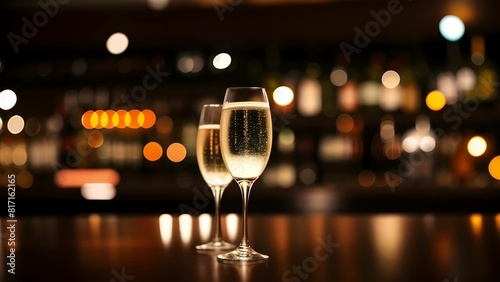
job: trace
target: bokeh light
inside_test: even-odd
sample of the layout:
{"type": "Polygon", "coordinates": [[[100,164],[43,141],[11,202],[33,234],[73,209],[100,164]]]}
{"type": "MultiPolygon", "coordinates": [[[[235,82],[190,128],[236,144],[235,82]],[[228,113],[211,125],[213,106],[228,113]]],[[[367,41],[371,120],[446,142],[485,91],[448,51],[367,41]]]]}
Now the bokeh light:
{"type": "Polygon", "coordinates": [[[490,162],[488,166],[488,170],[491,176],[496,179],[499,180],[500,180],[500,156],[495,156],[490,162]]]}
{"type": "Polygon", "coordinates": [[[20,187],[26,189],[31,187],[33,183],[33,178],[32,174],[29,171],[23,170],[16,175],[16,181],[19,186],[20,187]]]}
{"type": "Polygon", "coordinates": [[[160,11],[164,9],[169,5],[170,1],[171,0],[147,0],[147,2],[150,8],[157,11],[160,11]]]}
{"type": "Polygon", "coordinates": [[[294,98],[294,94],[292,90],[289,87],[285,86],[281,86],[277,88],[276,88],[273,93],[273,98],[276,104],[283,106],[289,105],[293,100],[294,98]]]}
{"type": "Polygon", "coordinates": [[[479,52],[475,52],[471,54],[471,62],[476,65],[479,66],[483,64],[485,60],[485,58],[483,54],[479,52]]]}
{"type": "Polygon", "coordinates": [[[428,136],[423,136],[420,140],[419,145],[420,149],[425,152],[430,152],[434,149],[436,145],[436,141],[434,138],[434,137],[427,135],[428,136]]]}
{"type": "Polygon", "coordinates": [[[15,134],[16,134],[20,133],[23,129],[25,124],[24,120],[21,116],[17,115],[14,115],[8,120],[7,127],[10,133],[15,134]]]}
{"type": "Polygon", "coordinates": [[[334,85],[338,87],[342,86],[347,82],[348,78],[348,76],[346,72],[343,68],[337,68],[333,70],[330,75],[330,80],[332,83],[334,85]]]}
{"type": "Polygon", "coordinates": [[[358,176],[358,180],[359,184],[363,187],[368,187],[372,186],[375,182],[376,177],[375,173],[371,170],[364,170],[360,172],[358,176]]]}
{"type": "Polygon", "coordinates": [[[419,147],[419,140],[414,136],[409,136],[403,139],[402,146],[403,150],[408,153],[412,153],[416,151],[419,147]]]}
{"type": "Polygon", "coordinates": [[[467,145],[468,153],[475,157],[477,157],[483,155],[487,148],[487,144],[484,138],[480,136],[473,136],[469,141],[467,145]]]}
{"type": "Polygon", "coordinates": [[[0,133],[2,131],[3,127],[3,121],[1,117],[0,118],[0,133]]]}
{"type": "Polygon", "coordinates": [[[14,107],[17,101],[17,96],[14,91],[10,90],[11,89],[7,89],[0,92],[0,109],[7,110],[9,110],[14,107]]]}
{"type": "Polygon", "coordinates": [[[91,122],[91,118],[94,112],[95,111],[89,110],[82,115],[81,122],[84,128],[88,129],[92,129],[93,127],[91,122]]]}
{"type": "Polygon", "coordinates": [[[187,152],[185,146],[180,143],[172,143],[167,149],[166,154],[170,161],[177,163],[182,161],[185,159],[187,152]]]}
{"type": "Polygon", "coordinates": [[[336,126],[338,131],[342,133],[348,133],[352,131],[354,127],[354,119],[348,114],[341,114],[337,117],[336,122],[336,126]]]}
{"type": "Polygon", "coordinates": [[[118,118],[118,122],[116,126],[117,128],[122,129],[126,128],[127,127],[126,118],[127,114],[128,116],[128,112],[125,110],[121,109],[117,111],[116,111],[118,118]]]}
{"type": "Polygon", "coordinates": [[[130,122],[128,125],[128,127],[133,129],[137,129],[141,127],[139,120],[139,116],[141,112],[140,111],[136,109],[133,109],[129,111],[130,118],[130,122]]]}
{"type": "Polygon", "coordinates": [[[165,115],[160,117],[159,117],[156,123],[156,128],[159,133],[164,134],[169,134],[173,129],[173,121],[169,116],[165,115]]]}
{"type": "Polygon", "coordinates": [[[146,129],[150,128],[154,125],[156,121],[156,117],[155,113],[152,110],[146,109],[140,113],[139,117],[143,116],[143,123],[142,121],[141,127],[146,129]]]}
{"type": "Polygon", "coordinates": [[[446,104],[446,98],[440,91],[434,90],[436,91],[431,91],[426,97],[425,101],[428,108],[434,111],[438,111],[442,109],[446,104]]]}
{"type": "Polygon", "coordinates": [[[299,174],[299,177],[302,182],[303,183],[307,185],[313,184],[316,180],[316,171],[311,168],[305,168],[301,170],[299,174]]]}
{"type": "Polygon", "coordinates": [[[283,128],[285,129],[281,130],[278,136],[278,150],[283,153],[288,153],[293,152],[295,145],[295,135],[293,131],[287,128],[283,128]]]}
{"type": "Polygon", "coordinates": [[[88,137],[88,145],[93,148],[98,148],[102,146],[104,142],[104,137],[102,133],[99,131],[95,130],[93,131],[92,131],[88,137]]]}
{"type": "Polygon", "coordinates": [[[388,88],[394,88],[398,86],[400,82],[400,78],[399,74],[395,71],[391,70],[387,70],[382,76],[381,81],[384,86],[388,88]]]}
{"type": "Polygon", "coordinates": [[[107,183],[86,183],[88,184],[84,184],[81,188],[81,195],[87,200],[109,200],[113,199],[116,195],[116,189],[113,184],[107,183]]]}
{"type": "Polygon", "coordinates": [[[150,142],[146,144],[143,149],[143,154],[146,159],[150,161],[156,161],[161,158],[161,157],[163,153],[163,149],[161,145],[159,143],[155,142],[150,142]]]}
{"type": "Polygon", "coordinates": [[[108,51],[112,54],[117,55],[122,53],[127,49],[129,42],[129,41],[126,35],[120,32],[118,32],[113,34],[107,39],[106,43],[106,47],[108,51]]]}
{"type": "MultiPolygon", "coordinates": [[[[34,136],[39,133],[41,128],[41,124],[39,120],[35,117],[31,117],[33,118],[28,119],[26,123],[25,128],[26,133],[30,136],[34,136]]],[[[0,125],[0,131],[1,129],[1,123],[0,125]]]]}
{"type": "Polygon", "coordinates": [[[17,145],[19,146],[15,146],[12,152],[12,162],[17,166],[22,166],[26,164],[27,160],[27,154],[26,147],[23,145],[17,145]]]}
{"type": "Polygon", "coordinates": [[[461,19],[456,16],[452,15],[447,15],[440,20],[439,25],[439,30],[441,34],[446,40],[451,41],[453,42],[458,40],[464,35],[465,29],[464,23],[463,23],[461,19]]]}
{"type": "Polygon", "coordinates": [[[216,55],[213,60],[213,66],[217,69],[221,69],[219,70],[226,69],[230,65],[232,60],[230,55],[226,53],[221,53],[217,55],[216,55]]]}

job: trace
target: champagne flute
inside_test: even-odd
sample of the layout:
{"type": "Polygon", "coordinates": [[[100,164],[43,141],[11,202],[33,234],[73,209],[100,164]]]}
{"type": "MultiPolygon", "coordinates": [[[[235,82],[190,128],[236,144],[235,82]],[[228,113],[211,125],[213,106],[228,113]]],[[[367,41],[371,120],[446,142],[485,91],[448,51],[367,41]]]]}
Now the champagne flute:
{"type": "Polygon", "coordinates": [[[220,215],[219,208],[220,200],[225,189],[232,180],[232,176],[228,171],[222,159],[221,154],[219,138],[220,119],[222,107],[218,104],[209,104],[202,107],[198,130],[196,152],[198,165],[203,178],[207,184],[211,189],[214,196],[215,204],[215,213],[213,221],[214,233],[212,241],[208,243],[195,246],[199,250],[228,250],[237,247],[222,240],[221,233],[220,215]]]}
{"type": "Polygon", "coordinates": [[[247,230],[247,207],[252,185],[263,172],[270,156],[272,144],[272,124],[270,107],[265,89],[258,87],[235,87],[227,89],[222,108],[220,127],[220,145],[224,162],[229,171],[238,184],[242,193],[243,209],[243,233],[241,243],[234,251],[218,255],[218,261],[224,263],[259,263],[268,261],[268,256],[255,251],[250,247],[247,230]]]}

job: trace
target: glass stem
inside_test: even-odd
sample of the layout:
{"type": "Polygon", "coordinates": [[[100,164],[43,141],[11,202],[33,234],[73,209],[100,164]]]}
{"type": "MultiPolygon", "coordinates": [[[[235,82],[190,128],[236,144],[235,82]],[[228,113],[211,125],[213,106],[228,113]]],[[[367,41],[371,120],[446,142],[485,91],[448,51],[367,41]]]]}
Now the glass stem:
{"type": "Polygon", "coordinates": [[[225,187],[217,186],[215,187],[211,187],[214,197],[215,209],[215,213],[213,221],[213,225],[215,229],[213,240],[215,242],[221,242],[222,240],[221,232],[220,215],[220,202],[225,187]]]}
{"type": "Polygon", "coordinates": [[[247,209],[249,198],[250,192],[253,182],[254,181],[242,180],[241,180],[237,182],[239,184],[242,196],[243,208],[242,206],[243,212],[243,231],[242,240],[240,245],[240,249],[249,247],[248,233],[247,224],[247,209]]]}

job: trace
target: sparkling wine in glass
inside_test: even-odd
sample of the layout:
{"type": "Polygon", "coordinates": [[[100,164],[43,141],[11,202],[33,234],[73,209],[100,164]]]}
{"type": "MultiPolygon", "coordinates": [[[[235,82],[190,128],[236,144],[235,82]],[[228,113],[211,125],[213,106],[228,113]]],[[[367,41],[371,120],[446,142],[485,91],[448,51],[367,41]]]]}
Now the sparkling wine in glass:
{"type": "Polygon", "coordinates": [[[264,88],[256,87],[235,87],[227,89],[222,108],[220,127],[220,145],[224,162],[229,171],[238,184],[242,193],[243,209],[243,233],[241,243],[234,251],[218,255],[218,261],[224,263],[258,263],[268,261],[268,256],[255,251],[250,247],[247,229],[247,207],[252,185],[263,172],[270,156],[272,144],[272,124],[271,113],[267,96],[264,88]]]}
{"type": "Polygon", "coordinates": [[[227,169],[224,163],[221,155],[219,134],[220,130],[221,105],[217,104],[203,105],[198,130],[196,152],[198,165],[203,178],[207,184],[211,189],[214,196],[215,204],[215,213],[213,221],[214,235],[212,241],[208,243],[196,246],[197,250],[225,250],[234,249],[236,246],[222,240],[221,234],[220,213],[219,208],[220,200],[225,189],[232,180],[232,176],[227,169]]]}

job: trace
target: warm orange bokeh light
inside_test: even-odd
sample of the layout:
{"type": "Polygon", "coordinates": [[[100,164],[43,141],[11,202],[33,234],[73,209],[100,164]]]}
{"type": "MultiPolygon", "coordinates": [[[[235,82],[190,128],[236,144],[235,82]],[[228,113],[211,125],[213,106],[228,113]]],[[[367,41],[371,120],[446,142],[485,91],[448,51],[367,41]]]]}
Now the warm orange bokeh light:
{"type": "Polygon", "coordinates": [[[128,126],[129,128],[136,129],[141,127],[140,123],[139,122],[139,116],[141,112],[139,110],[135,109],[129,111],[130,117],[130,122],[128,126]]]}
{"type": "Polygon", "coordinates": [[[128,112],[125,110],[121,109],[116,112],[118,120],[116,127],[120,129],[126,128],[127,127],[126,118],[127,114],[128,116],[128,112]]]}
{"type": "Polygon", "coordinates": [[[354,121],[352,117],[350,115],[346,114],[342,114],[338,116],[336,120],[336,124],[338,131],[344,133],[348,133],[352,131],[354,127],[354,121]]]}
{"type": "Polygon", "coordinates": [[[156,116],[154,112],[148,109],[141,111],[141,114],[144,118],[144,120],[141,126],[146,129],[151,128],[156,122],[156,116]]]}
{"type": "Polygon", "coordinates": [[[111,110],[106,110],[105,113],[107,119],[105,123],[101,118],[101,124],[102,124],[104,128],[110,129],[114,127],[114,123],[113,119],[116,119],[117,117],[115,111],[111,110]]]}
{"type": "Polygon", "coordinates": [[[488,168],[490,175],[494,178],[498,180],[500,180],[500,156],[495,156],[490,162],[488,166],[488,168]]]}
{"type": "Polygon", "coordinates": [[[155,142],[150,142],[144,146],[143,150],[143,154],[146,159],[150,161],[156,161],[161,158],[161,157],[163,153],[163,149],[159,143],[155,142]]]}
{"type": "Polygon", "coordinates": [[[92,129],[93,128],[91,122],[91,118],[94,112],[91,110],[89,110],[83,114],[82,117],[81,121],[84,128],[88,129],[92,129]]]}
{"type": "Polygon", "coordinates": [[[179,143],[172,143],[168,148],[166,154],[167,152],[167,157],[173,162],[180,162],[185,159],[187,152],[185,146],[179,143]]]}
{"type": "Polygon", "coordinates": [[[103,145],[104,141],[104,137],[102,133],[99,131],[95,130],[89,135],[88,140],[88,145],[93,148],[98,148],[103,145]]]}

